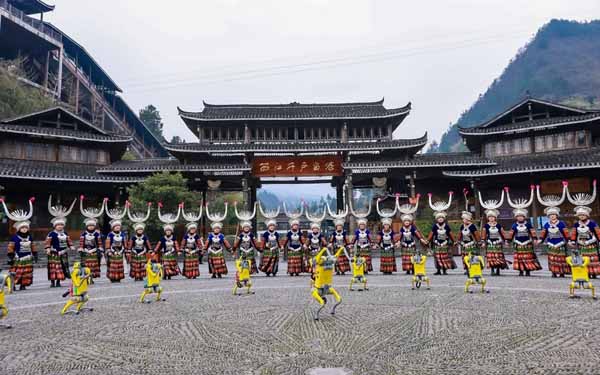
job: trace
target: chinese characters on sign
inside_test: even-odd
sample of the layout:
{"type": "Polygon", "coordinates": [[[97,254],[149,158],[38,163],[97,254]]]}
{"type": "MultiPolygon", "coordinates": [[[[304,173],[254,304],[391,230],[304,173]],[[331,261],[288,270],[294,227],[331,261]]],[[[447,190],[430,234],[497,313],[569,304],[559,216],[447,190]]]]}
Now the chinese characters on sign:
{"type": "Polygon", "coordinates": [[[255,158],[252,164],[252,171],[254,176],[259,177],[284,177],[307,176],[341,176],[343,172],[341,164],[341,158],[334,156],[312,156],[308,157],[285,157],[271,158],[259,157],[255,158]]]}

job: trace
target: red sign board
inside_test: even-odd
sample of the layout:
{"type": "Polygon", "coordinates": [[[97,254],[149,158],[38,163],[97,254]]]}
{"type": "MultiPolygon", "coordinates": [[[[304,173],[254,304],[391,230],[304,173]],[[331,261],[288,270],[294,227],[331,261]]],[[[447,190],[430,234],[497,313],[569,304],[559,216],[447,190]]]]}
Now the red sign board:
{"type": "Polygon", "coordinates": [[[342,162],[341,157],[335,156],[307,156],[303,157],[256,157],[252,163],[252,172],[255,177],[285,177],[308,176],[339,176],[343,175],[342,162]]]}

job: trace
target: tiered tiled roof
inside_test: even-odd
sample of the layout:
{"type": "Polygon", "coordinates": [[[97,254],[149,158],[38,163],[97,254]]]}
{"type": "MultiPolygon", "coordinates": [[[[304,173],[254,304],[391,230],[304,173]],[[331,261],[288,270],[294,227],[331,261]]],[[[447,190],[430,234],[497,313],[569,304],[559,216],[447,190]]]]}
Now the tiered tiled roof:
{"type": "Polygon", "coordinates": [[[144,177],[117,176],[101,174],[97,173],[98,165],[66,163],[8,159],[0,159],[0,178],[12,179],[75,182],[106,183],[132,183],[141,181],[144,177]]]}
{"type": "Polygon", "coordinates": [[[443,171],[444,175],[452,177],[470,177],[489,176],[532,173],[574,170],[581,169],[600,168],[600,147],[595,147],[589,150],[583,149],[568,150],[557,152],[553,152],[533,154],[521,155],[494,159],[495,165],[480,169],[475,169],[452,171],[443,171]]]}
{"type": "Polygon", "coordinates": [[[178,172],[241,172],[248,171],[252,168],[247,164],[207,164],[203,163],[193,164],[181,164],[178,159],[166,158],[156,158],[152,159],[125,161],[120,161],[99,169],[98,172],[102,174],[142,173],[141,174],[165,171],[178,172]]]}
{"type": "Polygon", "coordinates": [[[375,102],[347,103],[303,104],[294,102],[289,104],[242,104],[220,105],[209,104],[204,102],[204,110],[200,112],[189,112],[179,109],[179,113],[182,118],[202,121],[239,120],[245,121],[252,120],[304,120],[327,119],[362,119],[396,117],[409,114],[411,107],[410,103],[403,107],[394,109],[386,109],[383,105],[383,99],[375,102]]]}
{"type": "Polygon", "coordinates": [[[351,161],[344,164],[344,168],[353,169],[368,169],[375,168],[379,169],[384,168],[388,169],[399,168],[410,168],[414,167],[421,168],[439,168],[471,166],[475,167],[492,166],[496,164],[493,160],[483,158],[471,153],[433,153],[431,154],[420,154],[410,158],[395,160],[388,160],[384,159],[380,160],[364,161],[351,161]]]}
{"type": "Polygon", "coordinates": [[[0,133],[9,134],[18,134],[36,136],[42,136],[45,138],[51,138],[69,140],[76,140],[109,143],[124,143],[126,144],[132,141],[132,138],[123,136],[99,134],[86,131],[40,127],[36,126],[18,125],[6,124],[0,123],[0,133]]]}
{"type": "Polygon", "coordinates": [[[515,133],[525,131],[541,129],[548,129],[563,126],[579,124],[593,121],[600,120],[600,113],[589,113],[581,115],[562,117],[555,117],[525,121],[490,127],[482,126],[471,128],[459,128],[460,135],[468,136],[479,135],[483,136],[497,134],[502,134],[515,133]]]}
{"type": "Polygon", "coordinates": [[[255,143],[215,144],[193,143],[169,144],[165,145],[166,149],[172,152],[191,153],[221,153],[244,152],[318,152],[345,151],[377,151],[399,149],[411,149],[418,150],[425,146],[427,142],[427,133],[423,136],[415,139],[403,139],[387,141],[368,141],[343,143],[331,141],[332,142],[283,142],[255,143]]]}

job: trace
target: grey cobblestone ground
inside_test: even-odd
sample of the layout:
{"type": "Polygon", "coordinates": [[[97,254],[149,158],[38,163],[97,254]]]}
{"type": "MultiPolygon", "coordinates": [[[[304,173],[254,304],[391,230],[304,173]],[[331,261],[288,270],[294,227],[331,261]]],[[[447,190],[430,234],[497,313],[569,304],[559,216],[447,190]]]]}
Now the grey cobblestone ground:
{"type": "Polygon", "coordinates": [[[63,290],[49,289],[43,270],[36,270],[34,285],[27,291],[7,296],[13,330],[0,331],[0,374],[304,374],[314,368],[345,368],[356,374],[443,374],[449,372],[495,374],[596,374],[600,372],[598,303],[588,297],[568,300],[568,279],[552,279],[546,271],[529,278],[519,278],[512,270],[499,277],[488,277],[491,293],[465,295],[462,290],[465,278],[458,269],[447,276],[432,276],[432,290],[411,291],[409,277],[400,273],[392,276],[369,275],[370,292],[348,292],[349,276],[334,277],[344,301],[333,318],[326,313],[320,322],[312,321],[311,312],[316,305],[309,296],[309,277],[290,278],[283,273],[275,278],[255,277],[256,295],[237,297],[231,295],[233,273],[221,280],[209,279],[204,265],[199,280],[176,279],[164,282],[166,302],[143,305],[136,303],[143,284],[127,280],[119,285],[111,285],[102,277],[91,288],[89,305],[96,311],[76,316],[60,316],[63,290]]]}

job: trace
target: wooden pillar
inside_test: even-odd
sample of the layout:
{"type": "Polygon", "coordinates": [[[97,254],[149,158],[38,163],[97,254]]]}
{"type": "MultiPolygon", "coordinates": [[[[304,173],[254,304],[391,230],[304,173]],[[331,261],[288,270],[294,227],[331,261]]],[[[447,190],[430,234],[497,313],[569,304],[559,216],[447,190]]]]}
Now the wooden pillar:
{"type": "MultiPolygon", "coordinates": [[[[257,200],[257,192],[256,185],[255,181],[251,180],[250,179],[249,194],[250,200],[249,207],[253,209],[254,204],[257,200]]],[[[252,225],[255,231],[258,229],[257,226],[257,216],[255,216],[252,221],[252,225]]]]}
{"type": "Polygon", "coordinates": [[[75,112],[78,116],[79,114],[79,109],[80,91],[80,83],[79,78],[77,74],[75,74],[76,79],[75,96],[75,112]]]}
{"type": "MultiPolygon", "coordinates": [[[[200,220],[200,235],[206,240],[208,232],[207,229],[207,223],[206,214],[203,214],[200,220]]],[[[202,203],[205,205],[207,202],[207,193],[205,188],[201,192],[202,203]]]]}
{"type": "Polygon", "coordinates": [[[478,186],[475,181],[476,180],[470,180],[470,186],[472,191],[475,198],[475,217],[474,215],[475,220],[480,220],[481,218],[481,208],[480,203],[478,198],[479,190],[478,186]]]}
{"type": "Polygon", "coordinates": [[[336,210],[343,210],[345,201],[344,196],[344,182],[341,178],[337,178],[336,181],[336,210]]]}
{"type": "Polygon", "coordinates": [[[409,177],[409,182],[410,196],[411,198],[415,198],[416,196],[416,187],[415,183],[416,175],[416,171],[412,171],[412,172],[409,177]]]}
{"type": "Polygon", "coordinates": [[[57,97],[60,101],[62,91],[62,87],[63,67],[64,51],[62,47],[59,51],[59,64],[58,68],[57,89],[57,97]]]}
{"type": "Polygon", "coordinates": [[[47,52],[46,54],[45,65],[44,78],[43,82],[43,86],[47,89],[48,89],[48,86],[50,63],[51,52],[47,52]]]}
{"type": "MultiPolygon", "coordinates": [[[[349,174],[346,177],[345,186],[346,184],[346,195],[348,202],[352,202],[354,208],[355,201],[354,203],[353,198],[353,191],[352,176],[353,175],[349,174]]],[[[348,226],[349,233],[354,233],[354,232],[356,228],[356,221],[354,217],[355,216],[349,215],[348,226]]]]}

